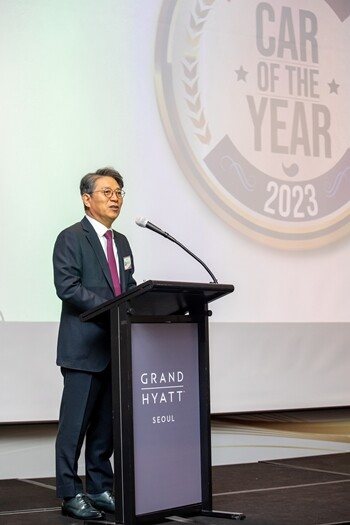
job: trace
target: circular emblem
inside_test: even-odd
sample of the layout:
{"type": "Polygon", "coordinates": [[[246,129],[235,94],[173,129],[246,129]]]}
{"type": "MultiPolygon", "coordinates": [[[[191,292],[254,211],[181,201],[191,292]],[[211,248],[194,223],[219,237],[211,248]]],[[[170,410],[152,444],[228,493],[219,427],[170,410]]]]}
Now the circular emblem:
{"type": "Polygon", "coordinates": [[[318,247],[350,233],[350,102],[350,76],[348,62],[350,47],[350,2],[310,0],[306,3],[298,0],[271,0],[267,2],[239,0],[179,0],[173,3],[166,0],[161,8],[156,41],[156,90],[159,109],[166,134],[179,164],[197,192],[216,213],[235,228],[259,241],[278,247],[300,249],[318,247]]]}

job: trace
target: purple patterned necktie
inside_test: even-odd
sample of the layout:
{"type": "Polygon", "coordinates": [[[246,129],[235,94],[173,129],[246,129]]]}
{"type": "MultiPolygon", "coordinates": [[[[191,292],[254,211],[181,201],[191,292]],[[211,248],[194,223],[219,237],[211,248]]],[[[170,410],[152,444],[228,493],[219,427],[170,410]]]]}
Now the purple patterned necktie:
{"type": "Polygon", "coordinates": [[[119,278],[116,261],[115,259],[113,247],[112,231],[108,229],[104,235],[107,240],[107,258],[110,271],[113,283],[116,296],[121,294],[121,290],[119,278]]]}

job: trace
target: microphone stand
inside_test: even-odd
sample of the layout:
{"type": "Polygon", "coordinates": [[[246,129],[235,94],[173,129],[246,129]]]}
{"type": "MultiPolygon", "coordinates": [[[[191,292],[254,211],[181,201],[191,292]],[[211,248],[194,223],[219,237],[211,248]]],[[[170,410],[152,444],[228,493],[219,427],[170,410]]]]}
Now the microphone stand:
{"type": "Polygon", "coordinates": [[[214,275],[205,263],[197,256],[182,244],[166,232],[163,232],[165,237],[176,244],[189,254],[191,256],[204,267],[211,277],[213,281],[211,281],[217,285],[218,281],[214,275]]]}
{"type": "Polygon", "coordinates": [[[185,251],[198,262],[202,265],[212,278],[212,283],[218,284],[218,281],[214,275],[205,263],[198,257],[181,243],[169,234],[143,217],[138,217],[135,222],[138,226],[143,227],[149,229],[175,243],[185,251]]]}

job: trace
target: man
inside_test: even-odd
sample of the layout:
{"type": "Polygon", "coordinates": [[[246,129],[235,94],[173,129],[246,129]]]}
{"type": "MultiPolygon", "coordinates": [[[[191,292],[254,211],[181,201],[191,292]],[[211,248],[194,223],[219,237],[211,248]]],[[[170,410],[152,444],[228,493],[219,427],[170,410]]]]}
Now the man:
{"type": "Polygon", "coordinates": [[[62,513],[77,519],[99,519],[104,517],[104,512],[114,512],[113,475],[110,459],[113,452],[111,374],[110,365],[110,344],[107,328],[98,323],[80,321],[80,314],[135,286],[133,257],[127,238],[123,235],[111,229],[114,220],[118,217],[122,207],[124,194],[122,176],[112,168],[103,168],[87,175],[81,180],[80,191],[86,215],[81,222],[73,225],[61,232],[56,241],[53,254],[54,278],[57,295],[62,301],[62,310],[58,337],[57,360],[64,378],[64,384],[56,443],[56,486],[57,496],[63,498],[62,513]],[[84,438],[85,442],[86,493],[77,471],[79,458],[84,438]]]}

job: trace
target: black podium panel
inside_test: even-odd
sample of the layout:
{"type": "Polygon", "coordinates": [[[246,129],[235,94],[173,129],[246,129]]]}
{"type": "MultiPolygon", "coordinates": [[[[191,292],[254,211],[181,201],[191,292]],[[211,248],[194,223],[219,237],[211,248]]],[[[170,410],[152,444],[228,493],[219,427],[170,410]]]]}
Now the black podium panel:
{"type": "MultiPolygon", "coordinates": [[[[113,391],[114,463],[114,477],[117,503],[114,523],[131,525],[153,522],[176,514],[182,516],[193,514],[212,515],[209,360],[208,331],[208,303],[234,291],[233,285],[210,283],[191,283],[148,280],[121,295],[81,315],[81,321],[106,322],[110,333],[113,391]]],[[[243,519],[244,515],[237,513],[214,513],[220,517],[243,519]]]]}

